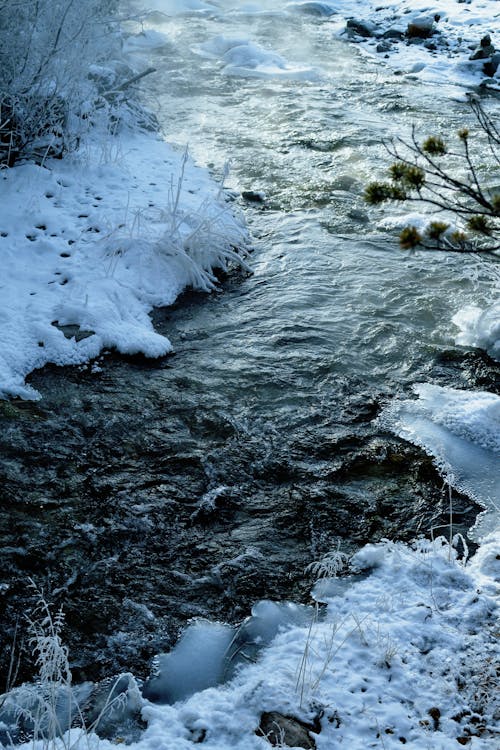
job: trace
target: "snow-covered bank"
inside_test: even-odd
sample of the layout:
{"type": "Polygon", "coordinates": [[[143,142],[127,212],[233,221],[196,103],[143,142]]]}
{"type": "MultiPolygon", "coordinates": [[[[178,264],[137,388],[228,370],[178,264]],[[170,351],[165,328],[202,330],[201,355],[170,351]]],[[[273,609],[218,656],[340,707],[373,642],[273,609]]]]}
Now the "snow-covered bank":
{"type": "MultiPolygon", "coordinates": [[[[148,726],[139,740],[127,745],[133,750],[187,750],[197,743],[210,750],[264,750],[270,746],[268,740],[256,734],[263,714],[272,712],[297,719],[309,726],[310,747],[326,750],[339,747],[355,750],[408,747],[414,750],[451,750],[463,745],[476,750],[493,750],[498,747],[500,709],[498,687],[499,652],[497,631],[498,597],[500,590],[500,540],[487,539],[472,561],[460,560],[442,537],[433,542],[419,541],[411,547],[387,542],[365,547],[351,559],[348,578],[320,580],[314,596],[326,606],[305,624],[289,623],[259,655],[256,662],[242,666],[228,683],[204,689],[170,706],[142,701],[142,717],[148,726]]],[[[73,730],[70,747],[114,748],[116,742],[81,736],[73,730]]],[[[210,662],[210,635],[204,646],[200,644],[204,667],[210,662]]],[[[35,750],[47,746],[40,742],[21,746],[35,750]]],[[[283,728],[273,727],[275,734],[289,740],[283,728]]],[[[194,667],[185,655],[187,671],[194,667]]],[[[64,747],[57,740],[53,747],[64,747]]]]}
{"type": "Polygon", "coordinates": [[[37,399],[38,393],[24,383],[28,373],[50,362],[60,365],[84,363],[111,346],[124,353],[141,353],[155,358],[171,351],[169,340],[155,332],[148,314],[152,307],[171,304],[186,286],[208,290],[213,285],[212,269],[236,257],[233,248],[245,244],[245,230],[225,201],[223,191],[206,173],[154,134],[124,132],[118,135],[90,135],[77,151],[60,161],[49,161],[43,166],[25,164],[3,171],[0,179],[2,272],[0,278],[0,397],[15,396],[37,399]]]}
{"type": "Polygon", "coordinates": [[[439,84],[443,91],[449,90],[450,95],[459,95],[461,87],[475,86],[483,80],[494,88],[500,87],[500,74],[498,68],[492,77],[483,70],[485,59],[470,60],[482,39],[490,33],[493,45],[500,46],[498,31],[500,24],[500,11],[496,0],[474,0],[470,1],[448,0],[433,4],[423,0],[391,0],[382,4],[368,0],[353,3],[348,0],[323,3],[343,17],[342,23],[336,24],[337,33],[348,36],[370,54],[376,55],[400,74],[409,75],[427,83],[439,84]],[[408,34],[409,26],[415,28],[415,34],[408,34]],[[429,28],[429,35],[416,30],[429,28]]]}

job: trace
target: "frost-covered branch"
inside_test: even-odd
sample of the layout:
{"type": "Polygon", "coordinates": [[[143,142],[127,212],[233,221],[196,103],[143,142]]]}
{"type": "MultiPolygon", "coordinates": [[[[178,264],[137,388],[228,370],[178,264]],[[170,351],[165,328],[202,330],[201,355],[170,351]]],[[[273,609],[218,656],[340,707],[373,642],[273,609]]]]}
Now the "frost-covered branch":
{"type": "Polygon", "coordinates": [[[394,201],[419,203],[429,206],[437,212],[447,214],[449,221],[431,220],[424,232],[413,226],[404,227],[400,235],[400,243],[403,248],[410,248],[419,245],[426,248],[459,252],[496,253],[500,248],[500,192],[498,187],[491,187],[491,180],[481,171],[481,155],[477,144],[480,139],[486,139],[495,164],[500,166],[500,131],[479,102],[471,97],[470,106],[478,124],[478,132],[472,133],[466,128],[461,128],[456,134],[459,150],[451,150],[448,143],[439,136],[433,135],[422,141],[418,140],[414,127],[410,139],[398,139],[385,145],[389,155],[395,160],[389,169],[390,181],[379,181],[368,184],[365,191],[365,200],[373,205],[394,201]]]}

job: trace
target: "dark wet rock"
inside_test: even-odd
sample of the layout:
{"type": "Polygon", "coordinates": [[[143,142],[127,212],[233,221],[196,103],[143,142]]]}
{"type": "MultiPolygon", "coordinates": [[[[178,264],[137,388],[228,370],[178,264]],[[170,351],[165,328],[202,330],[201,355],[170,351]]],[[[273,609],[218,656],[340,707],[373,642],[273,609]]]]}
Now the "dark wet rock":
{"type": "Polygon", "coordinates": [[[93,335],[95,335],[95,331],[82,329],[79,325],[60,325],[57,321],[53,321],[52,325],[60,330],[67,339],[75,338],[76,342],[78,342],[93,335]]]}
{"type": "Polygon", "coordinates": [[[377,45],[376,49],[377,53],[385,53],[391,50],[393,45],[390,41],[384,40],[386,41],[379,42],[377,45]]]}
{"type": "Polygon", "coordinates": [[[265,193],[261,191],[242,191],[241,195],[244,200],[251,202],[260,203],[264,203],[266,199],[265,193]]]}
{"type": "Polygon", "coordinates": [[[483,67],[483,71],[487,77],[491,77],[495,76],[499,68],[500,64],[500,52],[495,52],[497,53],[492,54],[490,60],[485,61],[483,67]]]}
{"type": "Polygon", "coordinates": [[[382,37],[385,39],[402,40],[405,36],[405,31],[399,28],[390,28],[383,32],[382,37]]]}
{"type": "Polygon", "coordinates": [[[305,748],[305,750],[315,750],[316,744],[311,732],[318,733],[319,729],[294,717],[286,716],[278,712],[273,711],[271,712],[264,712],[261,717],[260,725],[256,731],[257,735],[265,738],[274,747],[281,747],[285,746],[305,748]]]}
{"type": "Polygon", "coordinates": [[[435,22],[439,20],[439,15],[437,14],[433,16],[417,18],[408,24],[406,35],[409,39],[428,39],[435,31],[435,22]]]}
{"type": "Polygon", "coordinates": [[[376,36],[378,32],[378,26],[371,22],[352,18],[347,20],[346,27],[347,33],[349,36],[356,35],[366,38],[370,38],[376,36]]]}

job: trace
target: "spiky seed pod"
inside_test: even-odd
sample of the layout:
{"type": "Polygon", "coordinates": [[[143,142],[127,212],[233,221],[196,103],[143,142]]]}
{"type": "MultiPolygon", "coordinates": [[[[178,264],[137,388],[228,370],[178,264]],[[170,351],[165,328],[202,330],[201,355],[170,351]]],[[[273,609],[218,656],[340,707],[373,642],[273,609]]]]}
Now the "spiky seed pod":
{"type": "Polygon", "coordinates": [[[422,145],[422,151],[431,155],[436,156],[441,156],[447,153],[447,149],[446,144],[440,137],[436,136],[431,136],[426,139],[422,145]]]}
{"type": "Polygon", "coordinates": [[[372,205],[380,204],[391,199],[393,187],[390,184],[381,182],[372,182],[365,187],[364,198],[366,202],[372,205]]]}
{"type": "Polygon", "coordinates": [[[470,218],[467,223],[470,230],[486,235],[491,235],[492,227],[486,216],[482,215],[475,215],[470,218]]]}
{"type": "Polygon", "coordinates": [[[467,237],[464,233],[459,231],[456,231],[451,234],[450,238],[451,242],[455,245],[462,246],[462,247],[466,245],[467,241],[467,237]]]}
{"type": "Polygon", "coordinates": [[[392,186],[391,191],[390,199],[396,201],[403,201],[407,200],[408,196],[405,190],[398,186],[392,186]]]}
{"type": "Polygon", "coordinates": [[[401,249],[411,249],[415,247],[422,242],[422,236],[416,227],[411,225],[404,228],[401,232],[399,237],[400,245],[401,249]]]}
{"type": "Polygon", "coordinates": [[[500,215],[500,194],[496,194],[492,197],[491,201],[493,208],[494,214],[496,215],[500,215]]]}
{"type": "Polygon", "coordinates": [[[458,130],[457,134],[459,138],[463,141],[467,140],[469,136],[469,131],[467,128],[463,128],[458,130]]]}
{"type": "Polygon", "coordinates": [[[389,171],[392,179],[396,181],[400,180],[404,177],[407,167],[404,163],[400,162],[396,162],[391,165],[389,171]]]}
{"type": "Polygon", "coordinates": [[[426,233],[429,238],[435,240],[439,240],[442,236],[449,228],[450,225],[444,222],[436,221],[432,221],[426,229],[426,233]]]}
{"type": "Polygon", "coordinates": [[[410,166],[406,168],[403,178],[403,181],[408,188],[417,190],[421,190],[425,183],[425,173],[423,169],[417,166],[410,166]]]}

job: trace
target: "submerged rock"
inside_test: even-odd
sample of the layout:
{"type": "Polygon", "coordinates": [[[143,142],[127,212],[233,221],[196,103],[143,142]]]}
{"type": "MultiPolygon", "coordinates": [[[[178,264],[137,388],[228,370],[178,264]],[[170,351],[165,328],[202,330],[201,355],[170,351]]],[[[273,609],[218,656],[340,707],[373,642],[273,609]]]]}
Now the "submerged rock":
{"type": "Polygon", "coordinates": [[[471,61],[484,60],[483,71],[487,77],[494,77],[500,65],[500,52],[496,51],[495,47],[492,43],[490,35],[488,34],[481,39],[480,44],[474,53],[469,58],[471,61]]]}

